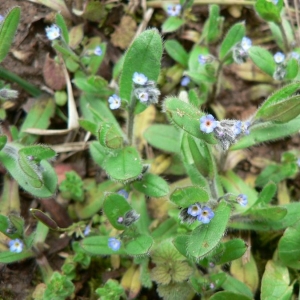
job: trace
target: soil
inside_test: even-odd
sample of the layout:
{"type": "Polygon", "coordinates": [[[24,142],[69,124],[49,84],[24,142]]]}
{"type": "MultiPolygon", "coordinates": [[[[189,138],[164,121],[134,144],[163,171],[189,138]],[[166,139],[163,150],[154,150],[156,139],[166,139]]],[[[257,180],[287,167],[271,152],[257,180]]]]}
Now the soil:
{"type": "MultiPolygon", "coordinates": [[[[54,13],[50,8],[27,1],[7,0],[1,0],[0,7],[0,14],[5,14],[12,6],[21,6],[21,19],[12,49],[0,66],[27,80],[31,84],[48,91],[43,73],[44,64],[47,56],[53,56],[54,52],[45,35],[45,27],[53,21],[54,13]]],[[[240,78],[235,71],[227,67],[224,72],[228,81],[226,84],[227,88],[222,90],[218,97],[216,102],[226,109],[226,118],[239,119],[245,120],[251,116],[267,95],[250,100],[251,88],[258,83],[251,81],[246,81],[240,78]]],[[[26,261],[9,265],[0,265],[0,299],[11,300],[21,300],[32,294],[35,285],[41,281],[36,271],[37,267],[33,260],[26,261]]],[[[94,22],[85,22],[85,31],[92,36],[100,36],[108,45],[107,56],[98,74],[109,80],[111,79],[113,66],[123,52],[124,45],[115,41],[119,38],[113,35],[113,31],[120,30],[118,26],[121,17],[125,12],[124,5],[120,4],[115,8],[111,10],[104,26],[98,29],[94,22]]],[[[293,149],[299,149],[300,140],[298,134],[283,140],[267,143],[247,149],[247,159],[240,162],[235,168],[242,177],[248,176],[252,172],[255,176],[261,169],[252,163],[254,159],[262,158],[279,162],[282,152],[293,149]]],[[[21,192],[22,201],[22,215],[32,231],[36,223],[28,213],[28,209],[38,207],[49,213],[63,227],[68,226],[71,222],[65,207],[54,200],[40,200],[34,199],[25,192],[21,192]]],[[[238,17],[233,17],[228,8],[224,6],[221,13],[225,16],[226,28],[236,22],[246,20],[247,30],[250,36],[258,39],[271,34],[267,30],[265,24],[261,22],[250,7],[242,8],[238,17]]],[[[88,153],[85,151],[69,157],[58,158],[60,164],[58,168],[63,168],[62,173],[68,169],[75,169],[83,176],[91,176],[98,175],[100,181],[104,175],[97,170],[88,157],[88,153]]],[[[20,96],[9,110],[6,125],[15,125],[19,126],[27,109],[26,103],[30,103],[31,96],[13,82],[12,87],[20,92],[20,96]]],[[[46,254],[53,269],[59,269],[63,262],[62,258],[57,254],[69,244],[69,238],[59,239],[53,237],[47,240],[50,249],[46,254]]],[[[83,276],[82,281],[78,282],[76,299],[90,299],[87,284],[88,276],[83,276]]],[[[193,9],[200,21],[190,28],[201,29],[208,12],[206,6],[195,6],[193,9]]],[[[160,26],[161,18],[164,14],[161,8],[156,8],[154,13],[147,27],[160,26]]],[[[64,142],[65,135],[45,138],[41,138],[41,142],[49,144],[56,144],[64,142]]],[[[292,186],[296,187],[295,195],[299,195],[300,177],[298,176],[294,179],[288,181],[288,188],[292,186]]],[[[52,128],[61,126],[61,120],[52,120],[52,128]]],[[[138,5],[132,8],[140,19],[141,10],[138,5]]],[[[275,44],[273,40],[263,45],[270,48],[275,48],[275,44]]],[[[163,64],[170,63],[171,59],[165,54],[163,64]]],[[[189,41],[181,39],[189,48],[189,41]]],[[[74,16],[73,23],[77,23],[78,19],[74,16]]],[[[172,35],[165,35],[165,40],[173,36],[172,35]]]]}

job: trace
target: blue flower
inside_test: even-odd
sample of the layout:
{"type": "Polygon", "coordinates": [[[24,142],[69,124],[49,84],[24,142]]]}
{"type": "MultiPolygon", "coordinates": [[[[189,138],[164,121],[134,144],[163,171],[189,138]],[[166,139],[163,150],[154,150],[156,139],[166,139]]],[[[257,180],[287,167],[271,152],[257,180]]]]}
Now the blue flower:
{"type": "Polygon", "coordinates": [[[246,206],[248,203],[248,199],[246,195],[245,194],[241,194],[237,196],[236,201],[242,206],[246,206]]]}
{"type": "Polygon", "coordinates": [[[283,62],[285,58],[285,56],[282,52],[278,52],[273,56],[276,63],[279,64],[283,62]]]}
{"type": "Polygon", "coordinates": [[[0,24],[4,19],[4,18],[1,14],[0,17],[0,24]]]}
{"type": "Polygon", "coordinates": [[[113,238],[109,238],[108,243],[108,247],[110,248],[114,251],[118,251],[119,250],[121,245],[121,241],[119,239],[113,238]]]}
{"type": "Polygon", "coordinates": [[[83,233],[85,237],[86,236],[90,234],[89,233],[91,232],[91,226],[89,225],[87,225],[83,233]]]}
{"type": "Polygon", "coordinates": [[[217,124],[218,124],[217,122],[211,114],[209,114],[200,118],[200,130],[206,133],[210,133],[213,132],[214,128],[216,128],[217,124]]]}
{"type": "Polygon", "coordinates": [[[198,57],[198,60],[201,65],[204,65],[208,62],[210,62],[210,60],[209,56],[201,55],[201,53],[198,57]]]}
{"type": "Polygon", "coordinates": [[[147,83],[148,79],[145,75],[141,73],[135,72],[133,75],[133,82],[140,85],[145,85],[147,83]]]}
{"type": "Polygon", "coordinates": [[[182,8],[180,4],[175,5],[171,4],[167,6],[167,14],[170,16],[179,16],[181,12],[181,8],[182,8]]]}
{"type": "Polygon", "coordinates": [[[149,98],[149,94],[146,92],[143,92],[139,93],[138,97],[141,102],[147,102],[149,98]]]}
{"type": "Polygon", "coordinates": [[[110,103],[109,105],[110,109],[115,110],[113,109],[118,109],[121,105],[121,101],[120,97],[115,94],[113,94],[113,95],[109,97],[108,102],[110,103]]]}
{"type": "Polygon", "coordinates": [[[214,216],[214,212],[209,207],[205,206],[206,207],[203,207],[201,212],[198,216],[197,218],[198,220],[199,221],[205,224],[209,223],[214,216]]]}
{"type": "Polygon", "coordinates": [[[10,252],[18,253],[22,252],[23,248],[23,246],[24,246],[22,241],[18,239],[13,240],[9,241],[9,244],[10,252]]]}
{"type": "Polygon", "coordinates": [[[236,121],[236,123],[234,125],[234,130],[233,128],[234,133],[236,136],[240,134],[242,130],[242,122],[240,121],[236,121]]]}
{"type": "Polygon", "coordinates": [[[275,6],[276,5],[278,4],[278,0],[272,0],[272,2],[275,6]]]}
{"type": "Polygon", "coordinates": [[[94,54],[97,56],[101,56],[103,52],[102,51],[101,47],[99,46],[97,46],[94,50],[94,54]]]}
{"type": "Polygon", "coordinates": [[[49,27],[46,27],[46,35],[49,40],[54,40],[60,37],[60,29],[57,25],[53,24],[49,27]]]}
{"type": "Polygon", "coordinates": [[[195,217],[199,215],[199,213],[200,215],[202,211],[200,205],[198,204],[194,204],[190,206],[189,205],[187,212],[190,215],[195,217]]]}
{"type": "Polygon", "coordinates": [[[244,51],[248,51],[251,47],[252,46],[252,42],[250,38],[246,37],[243,37],[241,42],[241,46],[244,51]]]}
{"type": "Polygon", "coordinates": [[[120,196],[121,195],[126,199],[128,199],[129,193],[124,189],[122,189],[117,192],[120,196]]]}
{"type": "Polygon", "coordinates": [[[181,86],[187,86],[190,82],[190,78],[187,76],[183,76],[181,80],[181,86]]]}

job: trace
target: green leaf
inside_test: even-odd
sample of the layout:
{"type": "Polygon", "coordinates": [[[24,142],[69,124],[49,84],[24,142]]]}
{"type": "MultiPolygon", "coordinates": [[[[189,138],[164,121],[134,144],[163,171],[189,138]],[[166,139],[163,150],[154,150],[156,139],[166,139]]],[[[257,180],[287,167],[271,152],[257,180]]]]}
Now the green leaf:
{"type": "Polygon", "coordinates": [[[142,162],[138,152],[136,148],[132,147],[126,147],[119,151],[114,155],[108,157],[104,162],[103,166],[106,171],[110,177],[114,180],[121,181],[128,181],[136,179],[140,175],[142,171],[142,162]]]}
{"type": "Polygon", "coordinates": [[[187,71],[184,73],[191,78],[195,83],[199,85],[203,82],[208,83],[213,83],[217,80],[216,79],[215,77],[210,75],[206,73],[206,70],[202,70],[201,72],[187,71]]]}
{"type": "Polygon", "coordinates": [[[299,103],[300,97],[299,95],[297,95],[269,105],[265,108],[264,109],[260,109],[259,111],[255,116],[255,120],[260,120],[265,122],[286,123],[292,120],[297,117],[300,113],[300,107],[299,103]]]}
{"type": "Polygon", "coordinates": [[[43,129],[47,129],[50,124],[50,120],[53,116],[55,112],[55,103],[53,99],[48,96],[43,95],[35,101],[28,114],[27,114],[26,118],[21,127],[20,131],[19,138],[21,138],[23,143],[28,144],[33,144],[38,139],[38,135],[29,134],[24,132],[25,130],[30,128],[43,129]]]}
{"type": "Polygon", "coordinates": [[[265,0],[257,0],[255,4],[255,8],[256,12],[260,15],[260,17],[264,19],[265,21],[278,23],[281,22],[280,13],[282,9],[283,5],[283,0],[279,0],[277,4],[275,4],[271,1],[265,0]]]}
{"type": "Polygon", "coordinates": [[[220,21],[222,20],[220,17],[219,12],[220,14],[220,9],[218,5],[213,4],[209,6],[209,17],[205,24],[207,26],[206,43],[208,44],[216,41],[219,37],[221,33],[220,26],[220,21]]]}
{"type": "Polygon", "coordinates": [[[230,262],[243,256],[246,251],[248,247],[244,240],[238,239],[233,239],[222,244],[220,256],[218,258],[218,249],[215,254],[217,258],[216,264],[220,265],[223,264],[230,262]]]}
{"type": "Polygon", "coordinates": [[[200,131],[200,119],[204,114],[196,109],[194,106],[179,99],[170,97],[165,100],[164,105],[164,109],[166,113],[167,117],[172,124],[197,138],[201,139],[211,144],[216,144],[217,142],[213,134],[207,134],[200,131]]]}
{"type": "Polygon", "coordinates": [[[177,62],[182,65],[182,66],[187,67],[188,63],[188,54],[180,43],[176,40],[167,40],[164,45],[165,47],[166,52],[177,62]]]}
{"type": "Polygon", "coordinates": [[[243,137],[235,144],[229,149],[235,150],[247,148],[251,146],[256,145],[260,143],[273,140],[278,139],[289,136],[298,132],[300,127],[300,116],[294,119],[287,123],[280,124],[276,124],[269,122],[259,124],[252,127],[251,128],[250,134],[243,137]]]}
{"type": "Polygon", "coordinates": [[[157,197],[157,198],[165,196],[169,194],[169,188],[168,184],[165,180],[158,176],[153,174],[147,173],[149,174],[145,174],[141,180],[136,181],[133,183],[133,187],[140,192],[143,193],[148,196],[153,197],[157,197]]]}
{"type": "Polygon", "coordinates": [[[9,251],[5,251],[0,253],[0,263],[5,263],[5,264],[17,262],[27,258],[33,257],[35,256],[33,252],[28,250],[26,250],[19,253],[14,253],[9,251]]]}
{"type": "Polygon", "coordinates": [[[287,213],[287,209],[283,207],[278,207],[274,206],[276,207],[257,208],[253,208],[246,213],[248,213],[258,219],[262,219],[266,220],[277,221],[281,220],[285,217],[287,213]]]}
{"type": "Polygon", "coordinates": [[[245,35],[245,28],[244,23],[237,23],[230,28],[225,37],[220,47],[219,54],[219,58],[222,62],[236,44],[242,40],[242,39],[245,35]]]}
{"type": "Polygon", "coordinates": [[[212,179],[217,173],[217,171],[214,159],[210,146],[202,140],[196,139],[192,136],[185,133],[183,134],[181,147],[182,151],[182,154],[186,161],[194,165],[197,169],[204,177],[212,179]]]}
{"type": "Polygon", "coordinates": [[[126,229],[126,226],[118,222],[119,218],[124,216],[127,212],[132,210],[132,208],[124,197],[118,194],[112,193],[110,193],[105,197],[103,205],[103,210],[105,214],[110,222],[112,226],[119,230],[123,230],[126,229]]]}
{"type": "Polygon", "coordinates": [[[275,72],[276,64],[272,55],[269,51],[265,49],[258,46],[252,46],[248,51],[249,56],[256,66],[266,73],[267,74],[271,76],[273,76],[274,72],[275,72]]]}
{"type": "Polygon", "coordinates": [[[156,29],[151,29],[143,32],[135,39],[129,48],[126,53],[124,62],[123,66],[123,70],[120,79],[120,98],[129,102],[131,101],[131,95],[133,87],[133,80],[132,82],[133,74],[136,72],[144,74],[150,80],[157,81],[160,71],[160,63],[162,55],[162,41],[160,35],[156,29]]]}
{"type": "MultiPolygon", "coordinates": [[[[279,26],[275,23],[273,22],[269,22],[268,24],[271,30],[274,40],[280,48],[284,51],[285,49],[282,33],[279,26]]],[[[282,24],[289,44],[290,46],[295,39],[293,29],[290,24],[288,20],[284,19],[282,19],[282,24]]]]}
{"type": "Polygon", "coordinates": [[[108,248],[108,243],[109,237],[105,236],[92,236],[84,239],[80,242],[80,245],[84,251],[91,255],[105,255],[120,254],[124,254],[126,253],[122,247],[117,251],[113,251],[109,246],[108,248]]]}
{"type": "Polygon", "coordinates": [[[88,120],[82,119],[80,119],[79,122],[80,126],[87,131],[91,132],[94,136],[97,136],[98,128],[98,127],[95,123],[88,120]]]}
{"type": "Polygon", "coordinates": [[[173,126],[169,125],[158,124],[154,124],[147,128],[144,133],[144,137],[149,144],[154,147],[166,152],[175,153],[180,153],[180,147],[178,141],[178,137],[180,134],[177,129],[173,126]]]}
{"type": "Polygon", "coordinates": [[[247,222],[245,222],[245,217],[244,217],[240,220],[237,218],[233,219],[229,225],[231,228],[247,230],[268,231],[272,231],[281,230],[293,225],[297,220],[298,222],[298,217],[300,214],[300,204],[298,203],[291,203],[286,205],[280,206],[286,209],[287,213],[284,218],[278,221],[274,221],[260,218],[259,220],[252,219],[247,222]]]}
{"type": "Polygon", "coordinates": [[[259,115],[261,111],[262,111],[267,107],[271,105],[281,101],[291,96],[296,93],[299,89],[299,82],[294,82],[287,85],[276,91],[266,99],[256,112],[256,116],[257,114],[259,115]]]}
{"type": "MultiPolygon", "coordinates": [[[[99,91],[104,90],[105,92],[107,88],[107,90],[106,95],[108,91],[107,86],[108,85],[106,80],[99,76],[95,75],[91,76],[82,78],[78,77],[72,80],[73,83],[81,90],[87,93],[95,95],[99,95],[99,91]]],[[[92,100],[95,101],[95,99],[92,100]]]]}
{"type": "Polygon", "coordinates": [[[101,49],[102,51],[102,55],[98,56],[96,55],[92,55],[90,58],[89,64],[89,68],[91,75],[95,75],[98,72],[99,68],[100,67],[102,62],[105,57],[106,51],[107,46],[106,43],[102,43],[98,45],[101,49]]]}
{"type": "Polygon", "coordinates": [[[170,198],[171,201],[180,207],[186,208],[193,204],[197,202],[204,203],[208,201],[210,197],[210,196],[206,190],[202,187],[194,186],[187,186],[189,187],[178,188],[177,187],[171,195],[170,198]]]}
{"type": "Polygon", "coordinates": [[[152,240],[151,236],[146,235],[143,235],[136,237],[129,241],[125,246],[125,250],[128,255],[132,256],[148,254],[151,247],[153,243],[153,238],[152,240]]]}
{"type": "Polygon", "coordinates": [[[113,149],[118,149],[122,147],[123,145],[123,138],[120,134],[117,127],[113,124],[111,123],[107,123],[103,122],[105,123],[100,124],[98,132],[98,139],[101,145],[108,148],[113,149]]]}
{"type": "Polygon", "coordinates": [[[286,66],[286,74],[285,79],[290,80],[294,79],[297,76],[299,68],[298,63],[298,61],[296,59],[292,58],[293,59],[289,59],[286,66]]]}
{"type": "Polygon", "coordinates": [[[29,171],[27,164],[25,164],[23,157],[21,161],[21,166],[17,155],[14,151],[21,146],[17,144],[13,144],[8,147],[7,144],[4,150],[7,149],[6,152],[0,151],[0,161],[9,172],[12,176],[21,186],[23,188],[34,196],[42,198],[46,198],[50,197],[55,193],[57,185],[57,177],[55,172],[51,165],[45,160],[41,161],[37,167],[40,175],[33,174],[32,170],[33,170],[31,165],[29,171]],[[24,167],[25,169],[26,172],[24,172],[24,167]]]}
{"type": "Polygon", "coordinates": [[[250,300],[253,298],[250,298],[244,295],[236,293],[225,291],[215,293],[212,297],[208,298],[211,300],[250,300]]]}
{"type": "Polygon", "coordinates": [[[229,205],[225,201],[221,201],[219,205],[215,211],[215,215],[211,220],[209,224],[203,224],[199,226],[193,231],[188,240],[187,247],[187,251],[189,255],[198,259],[202,259],[206,256],[212,251],[216,248],[223,236],[227,226],[229,220],[231,209],[229,205]]]}
{"type": "Polygon", "coordinates": [[[283,236],[281,238],[278,245],[278,251],[279,259],[283,262],[285,266],[295,269],[300,269],[300,238],[299,234],[300,226],[300,222],[295,223],[292,227],[288,227],[285,231],[283,236]]]}
{"type": "MultiPolygon", "coordinates": [[[[252,299],[254,298],[254,296],[251,291],[249,287],[244,283],[237,279],[227,274],[226,275],[226,280],[222,283],[221,287],[225,290],[229,292],[238,293],[236,294],[241,294],[252,299]]],[[[230,297],[228,300],[231,299],[230,297]]]]}
{"type": "Polygon", "coordinates": [[[173,32],[177,30],[184,24],[184,20],[174,16],[172,16],[168,18],[167,19],[162,25],[162,33],[168,33],[173,32]]]}
{"type": "Polygon", "coordinates": [[[6,144],[7,142],[7,136],[5,135],[0,135],[0,152],[6,144]]]}
{"type": "Polygon", "coordinates": [[[274,182],[270,181],[264,186],[262,191],[260,193],[256,202],[255,201],[255,205],[258,204],[268,204],[272,199],[275,195],[277,190],[277,186],[274,182]]]}
{"type": "Polygon", "coordinates": [[[261,299],[270,300],[274,299],[275,294],[277,299],[286,300],[291,299],[293,291],[293,287],[290,283],[289,273],[288,269],[280,264],[280,262],[276,262],[271,260],[269,260],[266,265],[265,271],[262,278],[261,289],[261,299]]]}
{"type": "Polygon", "coordinates": [[[106,149],[102,146],[100,145],[98,141],[95,141],[91,143],[89,148],[90,152],[91,155],[93,160],[101,167],[103,166],[104,160],[105,160],[107,156],[106,149]]]}
{"type": "Polygon", "coordinates": [[[209,49],[206,47],[200,47],[199,45],[195,45],[192,49],[189,55],[188,68],[189,71],[195,73],[203,73],[204,75],[205,66],[199,63],[198,58],[200,54],[203,55],[208,55],[209,53],[209,49]]]}
{"type": "Polygon", "coordinates": [[[55,17],[55,23],[57,24],[61,31],[61,34],[63,38],[67,45],[69,44],[69,35],[67,26],[63,17],[60,13],[57,13],[55,17]]]}
{"type": "Polygon", "coordinates": [[[8,13],[3,21],[1,22],[0,27],[0,63],[2,62],[8,53],[16,32],[20,19],[21,10],[20,7],[13,7],[8,13]]]}
{"type": "Polygon", "coordinates": [[[178,225],[177,221],[172,218],[169,218],[164,221],[156,228],[153,230],[152,235],[156,242],[159,240],[164,240],[173,237],[174,235],[177,231],[178,225]]]}

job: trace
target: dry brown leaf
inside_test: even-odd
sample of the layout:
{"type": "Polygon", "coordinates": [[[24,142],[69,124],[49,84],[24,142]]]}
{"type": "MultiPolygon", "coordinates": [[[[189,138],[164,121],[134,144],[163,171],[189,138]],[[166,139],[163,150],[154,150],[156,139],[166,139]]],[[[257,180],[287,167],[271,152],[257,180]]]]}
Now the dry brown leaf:
{"type": "Polygon", "coordinates": [[[133,18],[129,16],[123,16],[119,25],[114,32],[111,37],[111,41],[113,45],[121,48],[122,49],[126,49],[130,44],[132,40],[135,35],[137,27],[137,25],[133,18]]]}
{"type": "Polygon", "coordinates": [[[62,65],[58,63],[47,54],[43,69],[43,76],[46,83],[51,89],[56,90],[61,90],[65,88],[66,84],[66,82],[64,73],[62,65]]]}

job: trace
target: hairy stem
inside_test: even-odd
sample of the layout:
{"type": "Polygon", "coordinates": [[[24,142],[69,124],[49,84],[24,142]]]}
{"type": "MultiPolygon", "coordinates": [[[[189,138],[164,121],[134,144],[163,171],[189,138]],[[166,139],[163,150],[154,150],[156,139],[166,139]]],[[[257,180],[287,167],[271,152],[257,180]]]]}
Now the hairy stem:
{"type": "Polygon", "coordinates": [[[281,21],[279,24],[278,22],[278,25],[280,29],[283,39],[284,49],[287,52],[289,52],[290,48],[287,37],[286,33],[284,29],[283,24],[281,21]]]}

